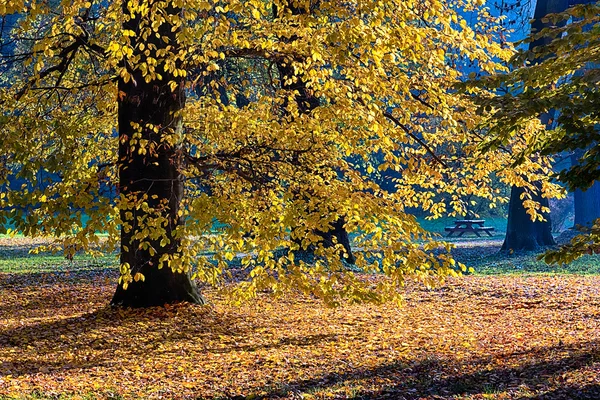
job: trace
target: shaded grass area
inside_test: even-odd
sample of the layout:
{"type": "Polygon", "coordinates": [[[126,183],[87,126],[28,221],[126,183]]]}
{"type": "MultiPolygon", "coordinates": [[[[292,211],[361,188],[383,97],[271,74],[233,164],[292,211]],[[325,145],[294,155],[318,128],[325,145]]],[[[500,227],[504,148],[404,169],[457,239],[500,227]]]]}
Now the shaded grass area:
{"type": "Polygon", "coordinates": [[[499,252],[504,239],[485,239],[461,239],[454,242],[456,247],[453,252],[455,259],[473,268],[475,274],[491,275],[508,274],[600,274],[600,255],[586,255],[566,265],[548,265],[537,257],[544,253],[544,249],[528,252],[499,252]]]}
{"type": "MultiPolygon", "coordinates": [[[[539,255],[543,254],[544,250],[528,252],[499,252],[503,242],[506,228],[506,219],[498,217],[487,217],[484,225],[495,227],[492,238],[483,233],[480,238],[471,234],[460,237],[447,237],[443,227],[453,225],[454,219],[419,220],[422,226],[431,232],[439,234],[440,238],[454,244],[456,247],[453,253],[457,261],[461,262],[474,269],[475,274],[491,275],[500,274],[528,274],[532,273],[555,274],[600,274],[600,255],[587,255],[567,265],[549,265],[542,261],[537,259],[539,255]]],[[[572,233],[565,236],[572,237],[572,233]]],[[[564,239],[558,242],[563,243],[564,239]]]]}

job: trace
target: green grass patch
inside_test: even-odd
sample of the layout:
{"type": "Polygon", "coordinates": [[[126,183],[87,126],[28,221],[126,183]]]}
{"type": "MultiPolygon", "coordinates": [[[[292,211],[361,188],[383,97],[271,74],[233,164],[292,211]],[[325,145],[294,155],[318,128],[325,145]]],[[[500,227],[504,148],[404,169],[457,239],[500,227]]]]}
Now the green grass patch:
{"type": "Polygon", "coordinates": [[[43,253],[35,254],[29,252],[37,245],[21,238],[16,238],[6,239],[0,244],[0,273],[9,273],[20,274],[33,273],[62,272],[78,270],[84,270],[113,267],[119,264],[115,255],[108,255],[101,257],[94,257],[84,254],[75,255],[72,260],[67,259],[61,254],[43,253]]]}
{"type": "MultiPolygon", "coordinates": [[[[454,226],[454,221],[464,218],[442,218],[434,220],[427,220],[423,218],[418,218],[417,220],[422,227],[428,231],[433,233],[437,233],[445,237],[448,235],[444,228],[448,226],[454,226]]],[[[479,219],[485,220],[485,226],[494,228],[494,237],[502,237],[506,231],[507,219],[500,217],[487,217],[479,219]]],[[[458,238],[454,237],[448,238],[450,241],[456,239],[461,240],[465,238],[468,239],[478,239],[476,235],[471,234],[458,238]]],[[[482,233],[482,238],[489,238],[488,234],[482,233]]]]}
{"type": "Polygon", "coordinates": [[[111,268],[116,266],[118,262],[114,256],[94,257],[83,255],[74,257],[74,260],[69,260],[62,256],[54,255],[41,254],[37,255],[32,255],[28,257],[6,258],[0,257],[0,273],[21,273],[60,272],[78,270],[88,270],[102,268],[111,268]]]}
{"type": "Polygon", "coordinates": [[[484,257],[467,259],[459,256],[460,261],[474,268],[476,274],[485,275],[514,274],[570,274],[593,275],[600,274],[600,258],[596,255],[587,255],[580,258],[567,265],[548,265],[543,261],[536,258],[542,252],[528,252],[526,253],[513,254],[499,253],[484,257]]]}

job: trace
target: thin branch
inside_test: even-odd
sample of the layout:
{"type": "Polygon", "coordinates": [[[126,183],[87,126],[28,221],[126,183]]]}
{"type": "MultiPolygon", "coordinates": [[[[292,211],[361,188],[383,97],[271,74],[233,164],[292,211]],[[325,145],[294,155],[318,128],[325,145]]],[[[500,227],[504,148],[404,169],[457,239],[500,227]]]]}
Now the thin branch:
{"type": "Polygon", "coordinates": [[[437,156],[433,150],[421,139],[415,135],[403,124],[395,117],[391,113],[385,112],[382,114],[387,118],[393,122],[418,143],[441,165],[446,168],[448,168],[447,164],[437,156]]]}

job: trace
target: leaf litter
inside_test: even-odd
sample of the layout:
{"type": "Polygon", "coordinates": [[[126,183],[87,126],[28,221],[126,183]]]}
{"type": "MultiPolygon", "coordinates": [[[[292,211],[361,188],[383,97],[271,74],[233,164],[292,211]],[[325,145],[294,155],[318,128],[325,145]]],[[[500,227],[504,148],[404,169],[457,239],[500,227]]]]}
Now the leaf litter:
{"type": "Polygon", "coordinates": [[[571,275],[497,276],[469,276],[451,280],[435,290],[408,284],[404,305],[346,305],[329,309],[318,301],[297,294],[278,300],[266,294],[240,307],[231,306],[218,291],[205,287],[203,292],[211,306],[176,305],[138,310],[112,308],[106,305],[113,292],[117,273],[105,268],[43,274],[0,274],[0,398],[216,398],[249,399],[292,398],[487,399],[511,399],[600,398],[600,277],[571,275]]]}

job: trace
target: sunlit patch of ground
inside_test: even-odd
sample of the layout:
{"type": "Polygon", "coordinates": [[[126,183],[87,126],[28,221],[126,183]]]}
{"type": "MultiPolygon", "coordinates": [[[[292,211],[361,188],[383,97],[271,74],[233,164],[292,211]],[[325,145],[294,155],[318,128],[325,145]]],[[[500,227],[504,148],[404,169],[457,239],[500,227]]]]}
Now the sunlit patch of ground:
{"type": "Polygon", "coordinates": [[[56,396],[98,398],[348,398],[435,399],[474,398],[600,399],[600,276],[470,276],[455,280],[434,291],[409,285],[404,306],[347,305],[336,309],[326,308],[319,302],[298,295],[276,301],[265,295],[241,308],[230,306],[212,289],[204,293],[213,306],[181,305],[143,310],[125,310],[106,307],[115,286],[115,273],[104,268],[55,274],[0,274],[0,396],[47,398],[56,396]]]}

